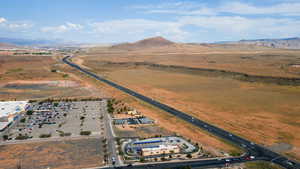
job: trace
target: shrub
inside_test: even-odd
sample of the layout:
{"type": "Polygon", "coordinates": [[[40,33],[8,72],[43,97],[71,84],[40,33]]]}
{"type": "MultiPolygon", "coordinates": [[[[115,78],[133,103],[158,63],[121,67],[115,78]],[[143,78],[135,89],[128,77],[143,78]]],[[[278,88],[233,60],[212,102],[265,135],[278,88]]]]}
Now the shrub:
{"type": "Polygon", "coordinates": [[[114,112],[113,101],[114,100],[108,100],[107,103],[107,109],[108,113],[113,113],[114,112]]]}
{"type": "Polygon", "coordinates": [[[43,138],[47,138],[51,137],[51,134],[42,134],[38,137],[43,138]]]}
{"type": "Polygon", "coordinates": [[[33,114],[33,111],[32,110],[28,110],[26,113],[26,115],[30,115],[29,116],[33,114]]]}
{"type": "Polygon", "coordinates": [[[14,139],[19,140],[25,140],[29,138],[31,138],[27,135],[20,135],[22,134],[19,135],[14,139]]]}
{"type": "Polygon", "coordinates": [[[229,156],[240,156],[242,153],[240,151],[236,150],[231,150],[229,154],[231,155],[229,156]]]}
{"type": "Polygon", "coordinates": [[[64,78],[68,78],[70,76],[68,74],[64,74],[63,77],[64,78]]]}
{"type": "Polygon", "coordinates": [[[23,117],[20,121],[21,123],[25,123],[26,121],[25,117],[24,119],[23,117]]]}
{"type": "Polygon", "coordinates": [[[140,160],[140,162],[145,162],[145,158],[143,157],[141,157],[140,160]]]}
{"type": "Polygon", "coordinates": [[[63,132],[59,134],[61,135],[59,136],[63,137],[67,136],[71,136],[72,133],[66,133],[63,132]]]}
{"type": "Polygon", "coordinates": [[[187,154],[187,158],[192,158],[192,155],[191,154],[187,154]]]}
{"type": "Polygon", "coordinates": [[[87,136],[91,134],[91,131],[82,131],[81,130],[80,135],[87,135],[87,136]]]}
{"type": "Polygon", "coordinates": [[[3,140],[8,140],[8,135],[3,135],[3,140]]]}

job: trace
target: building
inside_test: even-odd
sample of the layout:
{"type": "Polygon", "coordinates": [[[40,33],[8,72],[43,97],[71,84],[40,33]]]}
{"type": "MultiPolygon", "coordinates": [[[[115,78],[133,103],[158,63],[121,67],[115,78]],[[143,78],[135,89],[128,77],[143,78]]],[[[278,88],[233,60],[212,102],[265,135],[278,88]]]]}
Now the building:
{"type": "Polygon", "coordinates": [[[9,101],[5,102],[0,102],[0,132],[2,132],[3,131],[13,123],[13,121],[17,120],[20,116],[21,112],[24,112],[28,107],[28,102],[26,101],[9,101]]]}
{"type": "Polygon", "coordinates": [[[131,111],[128,111],[127,114],[129,115],[133,115],[131,116],[139,115],[139,114],[135,109],[131,111]]]}
{"type": "Polygon", "coordinates": [[[166,154],[171,154],[178,153],[180,152],[180,148],[178,146],[174,145],[160,145],[158,146],[150,147],[146,148],[142,148],[142,151],[141,152],[143,156],[152,156],[166,154]]]}
{"type": "Polygon", "coordinates": [[[167,136],[163,137],[157,137],[140,140],[139,139],[131,140],[130,142],[126,143],[125,142],[124,151],[127,155],[132,156],[138,157],[142,155],[143,156],[147,157],[152,158],[156,156],[162,156],[172,154],[176,154],[181,153],[179,154],[191,153],[195,151],[196,147],[191,143],[183,138],[175,136],[167,136]]]}

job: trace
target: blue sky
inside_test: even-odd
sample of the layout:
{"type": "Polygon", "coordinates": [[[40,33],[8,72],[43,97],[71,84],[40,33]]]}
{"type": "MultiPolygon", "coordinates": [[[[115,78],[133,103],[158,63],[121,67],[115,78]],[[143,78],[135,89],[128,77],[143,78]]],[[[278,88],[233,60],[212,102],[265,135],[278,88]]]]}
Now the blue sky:
{"type": "Polygon", "coordinates": [[[0,37],[24,38],[37,39],[62,39],[66,41],[70,41],[88,43],[112,43],[130,41],[134,41],[153,36],[162,36],[174,41],[181,42],[204,42],[227,41],[245,39],[270,38],[280,38],[300,36],[300,0],[245,0],[241,1],[217,0],[149,0],[145,1],[139,0],[43,0],[1,0],[0,5],[0,37]]]}

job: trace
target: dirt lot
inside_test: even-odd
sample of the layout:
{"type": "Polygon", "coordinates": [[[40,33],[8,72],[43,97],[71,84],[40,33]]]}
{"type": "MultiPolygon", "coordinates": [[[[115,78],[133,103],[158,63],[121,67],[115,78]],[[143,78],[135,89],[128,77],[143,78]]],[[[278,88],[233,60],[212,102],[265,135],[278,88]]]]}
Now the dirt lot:
{"type": "Polygon", "coordinates": [[[53,97],[57,98],[60,97],[94,97],[96,92],[98,97],[101,92],[95,90],[95,89],[81,81],[80,79],[75,79],[62,71],[64,65],[53,56],[34,56],[30,55],[26,56],[20,55],[9,55],[0,55],[0,98],[3,100],[10,100],[39,99],[53,97]]]}
{"type": "MultiPolygon", "coordinates": [[[[253,83],[245,82],[223,77],[213,77],[201,76],[187,72],[174,72],[141,66],[129,65],[125,65],[103,66],[102,61],[111,62],[147,62],[163,64],[170,64],[206,68],[211,68],[235,71],[258,75],[290,77],[299,77],[299,70],[290,71],[288,65],[299,60],[299,51],[275,50],[268,49],[232,51],[231,49],[203,50],[196,53],[192,53],[188,50],[179,51],[175,54],[166,53],[166,51],[149,53],[138,51],[111,51],[102,49],[98,49],[82,55],[81,59],[87,60],[83,64],[90,67],[96,72],[116,82],[182,110],[221,127],[232,131],[242,136],[263,144],[270,146],[277,143],[285,143],[293,146],[291,149],[284,152],[294,158],[300,158],[300,134],[300,123],[299,108],[300,87],[260,83],[253,83]]],[[[149,112],[149,117],[163,121],[164,126],[169,128],[173,125],[166,122],[166,117],[160,117],[158,113],[149,112]]],[[[174,131],[178,131],[178,129],[171,128],[174,131]]],[[[207,145],[212,140],[206,141],[207,145]]]]}
{"type": "Polygon", "coordinates": [[[81,140],[72,140],[61,142],[55,142],[57,141],[49,142],[33,143],[25,144],[9,145],[1,146],[0,151],[0,168],[11,169],[16,169],[19,165],[21,168],[32,169],[44,169],[48,167],[58,169],[68,169],[90,167],[100,166],[104,164],[103,161],[103,155],[101,143],[102,143],[101,139],[83,139],[81,140]]]}

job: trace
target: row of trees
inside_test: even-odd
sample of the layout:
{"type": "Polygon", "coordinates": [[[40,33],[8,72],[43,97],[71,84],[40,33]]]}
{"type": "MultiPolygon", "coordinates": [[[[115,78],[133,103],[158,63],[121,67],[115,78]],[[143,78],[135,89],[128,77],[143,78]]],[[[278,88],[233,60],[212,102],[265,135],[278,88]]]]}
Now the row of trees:
{"type": "Polygon", "coordinates": [[[57,102],[61,101],[68,102],[83,101],[101,101],[104,99],[102,98],[88,97],[90,98],[49,98],[42,100],[29,100],[29,103],[40,102],[38,103],[51,102],[57,102]]]}

